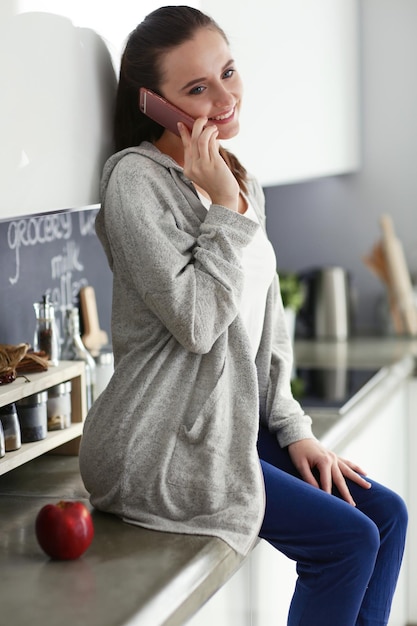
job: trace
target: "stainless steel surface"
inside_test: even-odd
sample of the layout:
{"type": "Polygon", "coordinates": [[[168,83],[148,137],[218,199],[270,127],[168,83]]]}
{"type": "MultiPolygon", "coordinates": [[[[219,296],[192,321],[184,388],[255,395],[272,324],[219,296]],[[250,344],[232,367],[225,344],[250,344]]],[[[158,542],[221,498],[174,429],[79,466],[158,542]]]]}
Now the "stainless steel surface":
{"type": "Polygon", "coordinates": [[[314,327],[315,337],[319,339],[331,339],[342,341],[348,338],[350,331],[350,289],[348,276],[345,270],[339,267],[330,267],[319,270],[316,274],[313,283],[313,288],[315,292],[314,300],[315,304],[314,315],[314,327]]]}

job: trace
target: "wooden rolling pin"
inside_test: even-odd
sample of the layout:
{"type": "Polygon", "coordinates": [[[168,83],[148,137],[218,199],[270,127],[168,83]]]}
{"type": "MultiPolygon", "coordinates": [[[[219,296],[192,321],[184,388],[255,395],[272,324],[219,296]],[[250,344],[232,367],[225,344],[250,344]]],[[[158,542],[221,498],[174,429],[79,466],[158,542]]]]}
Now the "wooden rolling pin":
{"type": "Polygon", "coordinates": [[[108,336],[106,332],[100,329],[96,300],[95,291],[91,285],[81,288],[79,295],[80,299],[81,312],[83,323],[83,328],[84,332],[82,336],[82,340],[85,346],[93,355],[98,354],[101,348],[108,343],[108,336]]]}
{"type": "Polygon", "coordinates": [[[403,250],[401,243],[395,235],[392,219],[389,215],[382,215],[380,221],[382,232],[382,246],[387,266],[389,280],[398,310],[401,316],[404,326],[406,332],[411,335],[417,335],[417,309],[414,300],[411,280],[403,250]]]}
{"type": "Polygon", "coordinates": [[[377,275],[385,285],[387,292],[389,309],[394,329],[397,334],[405,334],[405,329],[401,313],[400,313],[389,275],[385,256],[381,241],[374,245],[372,252],[363,258],[363,260],[367,267],[377,275]]]}

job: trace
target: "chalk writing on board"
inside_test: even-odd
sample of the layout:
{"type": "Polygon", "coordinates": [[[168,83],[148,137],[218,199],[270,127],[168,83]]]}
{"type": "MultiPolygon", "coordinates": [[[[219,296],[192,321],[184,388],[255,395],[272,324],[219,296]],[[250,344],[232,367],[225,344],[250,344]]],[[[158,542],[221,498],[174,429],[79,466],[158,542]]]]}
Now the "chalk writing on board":
{"type": "Polygon", "coordinates": [[[79,221],[79,228],[81,236],[91,235],[95,236],[95,220],[98,210],[98,209],[87,212],[82,212],[78,213],[79,221]]]}
{"type": "Polygon", "coordinates": [[[65,213],[18,219],[9,223],[7,233],[7,243],[14,256],[14,274],[8,277],[9,283],[14,286],[18,286],[19,280],[26,269],[23,264],[22,248],[35,248],[39,245],[43,249],[51,244],[51,255],[48,260],[49,269],[44,265],[42,269],[47,286],[39,295],[39,299],[45,294],[49,295],[55,307],[58,325],[61,328],[66,309],[76,303],[80,289],[90,283],[84,274],[85,264],[82,258],[81,245],[73,238],[77,236],[77,221],[79,234],[83,238],[95,235],[94,224],[97,211],[92,210],[87,212],[65,213]],[[62,247],[57,249],[57,244],[62,243],[62,247]]]}
{"type": "Polygon", "coordinates": [[[14,276],[9,276],[9,282],[13,285],[19,281],[20,273],[20,251],[21,247],[35,246],[63,239],[69,239],[73,233],[72,215],[68,213],[39,216],[9,222],[7,233],[7,241],[9,249],[15,252],[15,272],[14,276]]]}

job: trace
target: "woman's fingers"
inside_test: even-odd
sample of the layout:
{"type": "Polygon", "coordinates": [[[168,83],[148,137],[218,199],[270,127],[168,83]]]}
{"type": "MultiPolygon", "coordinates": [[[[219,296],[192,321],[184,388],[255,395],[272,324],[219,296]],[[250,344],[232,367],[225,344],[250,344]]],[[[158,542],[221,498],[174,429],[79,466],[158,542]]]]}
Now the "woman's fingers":
{"type": "Polygon", "coordinates": [[[337,488],[341,497],[349,503],[355,505],[354,501],[346,481],[348,479],[365,489],[369,489],[372,485],[360,474],[366,474],[358,465],[350,461],[338,457],[335,453],[324,448],[320,443],[313,439],[305,439],[290,445],[289,448],[290,455],[296,467],[305,481],[314,486],[319,487],[324,491],[328,493],[332,493],[333,486],[337,488]]]}
{"type": "Polygon", "coordinates": [[[348,461],[338,458],[338,465],[343,476],[358,484],[360,486],[366,489],[371,488],[372,484],[363,477],[366,473],[357,465],[348,461]]]}
{"type": "Polygon", "coordinates": [[[213,203],[221,204],[234,211],[238,211],[239,186],[236,179],[219,153],[218,135],[219,131],[215,124],[207,124],[208,118],[198,118],[195,122],[191,133],[182,124],[178,125],[184,149],[184,158],[183,169],[186,176],[208,193],[213,203]]]}

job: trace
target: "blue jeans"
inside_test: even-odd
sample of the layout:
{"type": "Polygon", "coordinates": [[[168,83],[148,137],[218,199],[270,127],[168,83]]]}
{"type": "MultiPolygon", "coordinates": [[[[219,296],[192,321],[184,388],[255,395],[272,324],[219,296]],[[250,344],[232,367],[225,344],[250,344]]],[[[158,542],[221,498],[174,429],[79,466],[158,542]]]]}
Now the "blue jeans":
{"type": "Polygon", "coordinates": [[[408,517],[406,507],[402,499],[392,491],[367,478],[373,485],[368,491],[349,481],[349,487],[357,506],[353,507],[340,498],[336,491],[332,496],[302,481],[286,450],[280,448],[274,436],[261,426],[258,441],[258,450],[264,476],[266,495],[266,509],[260,536],[297,563],[298,578],[289,612],[288,626],[383,626],[387,623],[403,555],[408,517]]]}

